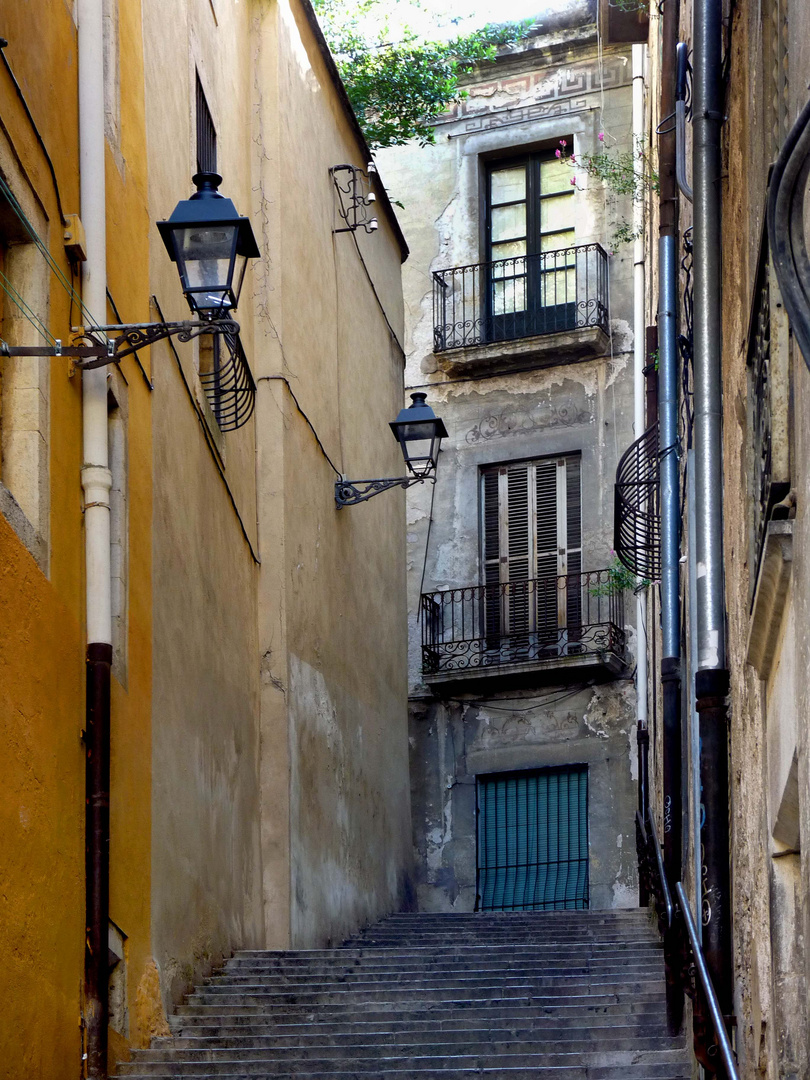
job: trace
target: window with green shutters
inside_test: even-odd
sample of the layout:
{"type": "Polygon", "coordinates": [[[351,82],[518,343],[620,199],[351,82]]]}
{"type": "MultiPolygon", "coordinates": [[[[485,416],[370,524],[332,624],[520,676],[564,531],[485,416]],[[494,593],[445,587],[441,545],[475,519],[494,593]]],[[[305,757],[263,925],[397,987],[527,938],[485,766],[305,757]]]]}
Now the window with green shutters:
{"type": "Polygon", "coordinates": [[[530,910],[585,909],[589,903],[588,818],[588,773],[585,764],[477,777],[477,840],[478,862],[476,910],[530,910]]]}
{"type": "Polygon", "coordinates": [[[483,583],[486,587],[486,632],[489,639],[522,638],[527,634],[548,641],[549,647],[568,646],[577,639],[582,620],[582,593],[581,460],[579,454],[517,462],[484,468],[481,477],[483,583]]]}

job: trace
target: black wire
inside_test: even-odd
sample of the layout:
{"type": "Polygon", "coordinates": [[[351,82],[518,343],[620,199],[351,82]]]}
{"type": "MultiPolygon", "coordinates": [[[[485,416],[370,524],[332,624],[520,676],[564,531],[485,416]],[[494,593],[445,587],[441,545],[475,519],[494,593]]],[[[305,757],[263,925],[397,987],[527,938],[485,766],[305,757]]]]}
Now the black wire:
{"type": "Polygon", "coordinates": [[[20,85],[11,67],[4,51],[9,42],[0,37],[0,56],[9,75],[14,85],[19,98],[48,164],[53,181],[54,189],[61,222],[64,223],[65,220],[58,183],[54,166],[43,139],[30,110],[20,85]]]}
{"type": "Polygon", "coordinates": [[[446,698],[445,700],[473,707],[483,707],[490,711],[509,713],[525,713],[560,702],[583,692],[588,689],[620,681],[632,681],[635,671],[630,675],[619,679],[601,680],[592,680],[579,684],[572,689],[560,695],[542,699],[534,704],[525,708],[501,707],[494,705],[488,700],[471,700],[459,698],[446,698]]]}
{"type": "MultiPolygon", "coordinates": [[[[429,545],[433,518],[433,514],[436,486],[436,477],[434,479],[431,498],[430,509],[425,546],[423,565],[419,592],[421,605],[421,597],[424,591],[424,582],[429,549],[429,545]]],[[[438,466],[435,473],[438,475],[438,466]]]]}

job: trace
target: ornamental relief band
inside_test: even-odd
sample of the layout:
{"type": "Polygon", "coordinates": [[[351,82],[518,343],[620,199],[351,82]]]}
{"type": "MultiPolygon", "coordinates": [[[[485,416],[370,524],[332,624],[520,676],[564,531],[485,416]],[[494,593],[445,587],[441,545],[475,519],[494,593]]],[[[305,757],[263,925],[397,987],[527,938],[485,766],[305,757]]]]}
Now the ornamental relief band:
{"type": "Polygon", "coordinates": [[[601,80],[598,64],[583,64],[561,69],[551,77],[545,76],[540,71],[498,80],[469,87],[467,97],[461,101],[451,113],[445,114],[438,120],[439,125],[468,120],[465,131],[483,130],[492,126],[499,126],[537,117],[560,115],[586,110],[590,104],[581,95],[589,95],[631,84],[631,71],[626,56],[604,61],[601,80]],[[510,100],[522,104],[510,106],[510,100]]]}

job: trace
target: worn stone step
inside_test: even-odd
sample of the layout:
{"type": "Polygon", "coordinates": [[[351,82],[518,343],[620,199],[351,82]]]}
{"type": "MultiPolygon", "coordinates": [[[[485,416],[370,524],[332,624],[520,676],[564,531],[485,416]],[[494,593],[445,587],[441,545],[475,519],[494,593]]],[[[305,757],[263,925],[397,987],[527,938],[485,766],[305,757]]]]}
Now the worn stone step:
{"type": "Polygon", "coordinates": [[[527,967],[535,970],[558,969],[569,970],[574,967],[602,968],[612,970],[635,964],[649,965],[662,962],[662,950],[657,948],[623,948],[608,952],[563,950],[538,954],[519,951],[513,954],[484,955],[474,958],[459,956],[450,957],[422,955],[403,957],[396,961],[383,956],[378,959],[373,957],[356,958],[330,963],[324,959],[251,961],[234,958],[228,961],[217,973],[218,978],[258,975],[264,978],[289,975],[303,977],[331,973],[364,972],[370,974],[421,972],[428,970],[438,973],[446,972],[483,971],[527,967]]]}
{"type": "MultiPolygon", "coordinates": [[[[409,1069],[407,1075],[426,1080],[467,1080],[474,1077],[487,1076],[493,1080],[502,1077],[506,1080],[691,1080],[691,1063],[670,1063],[660,1064],[639,1063],[632,1065],[608,1066],[575,1065],[537,1068],[512,1067],[502,1065],[492,1068],[445,1066],[435,1062],[432,1067],[409,1069]]],[[[259,1080],[263,1075],[269,1078],[278,1074],[237,1071],[213,1074],[209,1071],[192,1073],[176,1071],[171,1064],[164,1066],[164,1071],[151,1071],[147,1074],[129,1072],[130,1080],[145,1080],[147,1075],[152,1080],[162,1080],[181,1075],[187,1080],[202,1080],[215,1074],[222,1080],[259,1080]]],[[[295,1074],[299,1080],[387,1080],[388,1072],[348,1069],[301,1072],[295,1074]]]]}
{"type": "Polygon", "coordinates": [[[352,1017],[351,1013],[338,1016],[328,1010],[290,1010],[285,1014],[269,1014],[262,1010],[241,1013],[237,1010],[224,1017],[208,1012],[190,1012],[184,1007],[169,1019],[175,1030],[196,1030],[201,1027],[233,1027],[254,1029],[272,1022],[273,1032],[298,1031],[310,1025],[317,1025],[318,1030],[347,1031],[372,1025],[377,1029],[382,1025],[393,1030],[398,1026],[447,1027],[508,1022],[537,1024],[545,1022],[576,1027],[580,1025],[588,1026],[600,1022],[665,1022],[665,998],[662,992],[650,1000],[624,1001],[596,1004],[587,1000],[573,1004],[520,1005],[511,1001],[506,1004],[489,1002],[485,1007],[454,1008],[452,1004],[448,1007],[400,1010],[393,1014],[388,1010],[365,1010],[352,1017]]]}
{"type": "MultiPolygon", "coordinates": [[[[365,1033],[385,1034],[395,1038],[399,1032],[425,1033],[440,1030],[451,1038],[458,1032],[480,1031],[485,1024],[491,1028],[524,1027],[542,1032],[567,1031],[584,1032],[586,1038],[603,1027],[634,1028],[660,1034],[666,1031],[665,1010],[661,1001],[631,1009],[629,1005],[604,1006],[597,1009],[589,1008],[540,1009],[529,1007],[511,1012],[504,1009],[481,1012],[472,1009],[461,1013],[457,1010],[391,1017],[386,1014],[378,1018],[365,1016],[356,1022],[340,1022],[328,1019],[305,1019],[299,1023],[279,1023],[278,1017],[235,1016],[227,1018],[227,1023],[217,1023],[217,1018],[194,1016],[183,1017],[183,1030],[193,1036],[263,1035],[299,1037],[311,1030],[322,1037],[353,1035],[365,1033]]],[[[176,1027],[178,1017],[172,1017],[176,1027]]]]}
{"type": "Polygon", "coordinates": [[[303,1025],[294,1033],[279,1033],[274,1025],[266,1025],[263,1031],[231,1029],[205,1029],[195,1034],[155,1040],[155,1047],[173,1047],[190,1049],[256,1047],[289,1047],[314,1043],[336,1047],[426,1044],[440,1037],[444,1045],[482,1043],[491,1044],[508,1041],[519,1042],[540,1042],[547,1046],[547,1041],[583,1044],[633,1040],[654,1040],[653,1049],[660,1047],[660,1039],[668,1035],[664,1019],[657,1026],[645,1018],[641,1023],[618,1025],[613,1018],[602,1024],[581,1024],[573,1028],[562,1026],[554,1020],[528,1026],[499,1024],[484,1028],[479,1025],[450,1028],[427,1024],[417,1028],[375,1029],[367,1025],[340,1032],[322,1031],[323,1025],[303,1025]]]}
{"type": "MultiPolygon", "coordinates": [[[[592,1053],[647,1051],[660,1051],[661,1039],[650,1035],[642,1036],[632,1028],[623,1035],[616,1031],[603,1031],[586,1042],[580,1037],[544,1039],[533,1031],[467,1032],[467,1039],[443,1040],[441,1031],[429,1039],[425,1032],[412,1039],[391,1041],[381,1040],[366,1041],[357,1039],[327,1040],[314,1037],[285,1042],[272,1038],[256,1038],[246,1037],[222,1040],[174,1040],[170,1045],[134,1052],[133,1061],[185,1060],[215,1061],[238,1051],[239,1060],[327,1057],[332,1059],[378,1057],[402,1057],[410,1055],[421,1057],[439,1057],[448,1052],[462,1053],[466,1056],[524,1054],[549,1055],[585,1052],[592,1053]]],[[[683,1040],[672,1040],[672,1049],[683,1048],[683,1040]]]]}
{"type": "Polygon", "coordinates": [[[649,964],[635,964],[606,970],[590,968],[588,964],[574,965],[568,970],[561,968],[546,970],[530,966],[516,969],[488,969],[481,972],[452,970],[437,972],[426,969],[420,971],[377,974],[370,975],[362,970],[343,973],[306,976],[296,975],[265,977],[259,975],[241,976],[226,975],[210,977],[203,985],[204,992],[216,993],[253,992],[257,990],[311,993],[343,989],[355,991],[421,988],[439,988],[457,986],[472,990],[479,986],[502,985],[528,985],[545,988],[568,988],[573,985],[601,986],[608,982],[615,986],[657,980],[663,973],[663,965],[658,962],[649,964]]]}
{"type": "MultiPolygon", "coordinates": [[[[366,1059],[352,1059],[351,1064],[352,1071],[363,1072],[365,1067],[374,1072],[407,1073],[412,1070],[435,1068],[556,1068],[570,1066],[626,1068],[639,1063],[640,1052],[630,1051],[563,1053],[446,1054],[440,1057],[411,1055],[375,1055],[366,1059]]],[[[211,1075],[233,1072],[235,1064],[241,1073],[250,1076],[273,1075],[293,1075],[313,1071],[324,1072],[347,1064],[335,1057],[300,1057],[285,1055],[276,1059],[265,1056],[248,1057],[241,1051],[238,1059],[228,1054],[213,1056],[217,1052],[211,1052],[200,1058],[165,1057],[160,1061],[144,1060],[149,1051],[135,1052],[132,1061],[119,1066],[120,1075],[149,1075],[168,1068],[178,1075],[199,1072],[203,1067],[211,1075]]],[[[683,1063],[684,1051],[679,1049],[646,1051],[644,1065],[677,1065],[683,1063]]]]}

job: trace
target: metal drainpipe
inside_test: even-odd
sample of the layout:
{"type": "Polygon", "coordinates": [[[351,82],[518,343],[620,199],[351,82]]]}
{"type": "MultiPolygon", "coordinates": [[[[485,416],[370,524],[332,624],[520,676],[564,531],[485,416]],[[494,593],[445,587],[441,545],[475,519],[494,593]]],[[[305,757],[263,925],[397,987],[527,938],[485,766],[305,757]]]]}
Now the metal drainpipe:
{"type": "MultiPolygon", "coordinates": [[[[644,374],[645,360],[645,273],[644,200],[634,196],[633,213],[634,239],[634,434],[637,439],[641,437],[645,429],[646,388],[644,374]]],[[[647,620],[647,598],[643,591],[636,596],[637,654],[636,684],[637,690],[637,737],[639,757],[639,809],[645,822],[649,803],[648,751],[649,746],[646,624],[647,620]]],[[[634,176],[637,190],[642,181],[643,162],[637,153],[637,142],[644,139],[644,69],[645,45],[632,45],[633,103],[634,176]]],[[[640,902],[644,907],[649,899],[646,892],[640,892],[640,902]]]]}
{"type": "MultiPolygon", "coordinates": [[[[84,495],[86,590],[86,924],[84,1017],[87,1076],[96,1080],[107,1077],[109,872],[110,683],[112,652],[110,553],[110,475],[108,453],[107,369],[101,368],[82,374],[83,456],[81,479],[84,495]]],[[[87,241],[87,258],[82,267],[82,299],[96,320],[103,322],[106,309],[106,216],[102,0],[78,0],[80,208],[87,241]]]]}
{"type": "Polygon", "coordinates": [[[730,916],[728,742],[726,699],[730,677],[726,668],[723,560],[721,404],[721,159],[720,146],[721,120],[722,14],[720,0],[694,0],[693,19],[693,164],[695,444],[698,668],[695,693],[700,720],[701,764],[704,816],[702,844],[704,854],[703,939],[708,968],[724,1014],[731,1014],[730,916]]]}
{"type": "MultiPolygon", "coordinates": [[[[673,119],[675,108],[675,70],[679,11],[676,3],[665,3],[662,30],[661,103],[662,124],[659,134],[659,190],[660,194],[658,331],[659,349],[659,414],[661,537],[662,725],[663,747],[663,857],[670,888],[681,878],[682,810],[681,681],[679,589],[679,551],[680,529],[678,427],[677,282],[678,272],[678,194],[676,172],[676,135],[673,119]]],[[[683,1019],[683,989],[680,983],[680,954],[675,934],[672,930],[664,937],[667,987],[667,1014],[670,1033],[677,1034],[683,1019]]]]}

